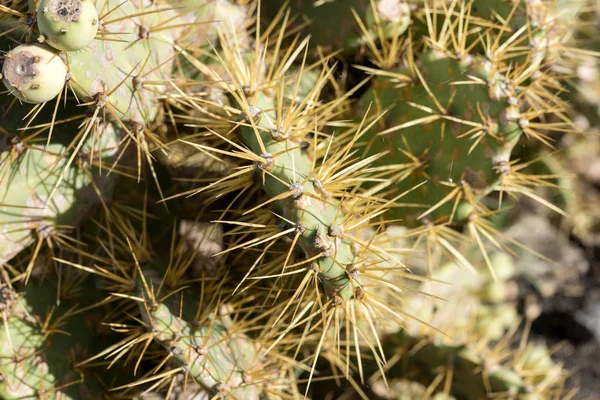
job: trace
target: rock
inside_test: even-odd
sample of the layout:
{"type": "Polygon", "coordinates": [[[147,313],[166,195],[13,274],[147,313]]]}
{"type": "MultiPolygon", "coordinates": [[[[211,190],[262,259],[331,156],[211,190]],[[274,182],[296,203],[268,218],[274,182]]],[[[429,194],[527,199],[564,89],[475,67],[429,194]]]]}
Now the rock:
{"type": "Polygon", "coordinates": [[[567,236],[556,228],[544,217],[531,214],[524,214],[519,220],[506,231],[506,235],[517,242],[527,247],[530,251],[522,249],[514,249],[518,255],[515,259],[516,273],[529,279],[544,297],[552,296],[558,292],[567,295],[576,295],[582,291],[579,277],[587,272],[590,267],[582,249],[570,242],[567,236]],[[539,257],[536,253],[544,257],[539,257]]]}

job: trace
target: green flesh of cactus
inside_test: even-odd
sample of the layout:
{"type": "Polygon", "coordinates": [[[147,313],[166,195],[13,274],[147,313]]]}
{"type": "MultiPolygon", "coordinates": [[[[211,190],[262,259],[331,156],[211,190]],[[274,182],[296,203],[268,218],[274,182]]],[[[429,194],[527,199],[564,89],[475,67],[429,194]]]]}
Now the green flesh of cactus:
{"type": "Polygon", "coordinates": [[[242,335],[230,335],[227,329],[222,323],[221,319],[217,319],[210,327],[193,328],[189,323],[173,314],[165,304],[160,304],[146,315],[147,321],[158,332],[153,338],[174,354],[175,360],[181,365],[185,365],[191,377],[213,395],[219,393],[230,393],[237,398],[259,398],[260,391],[260,385],[250,385],[244,381],[244,371],[254,369],[259,358],[252,340],[242,335]],[[178,340],[172,340],[178,335],[182,337],[178,340]]]}
{"type": "MultiPolygon", "coordinates": [[[[417,76],[413,77],[406,71],[397,71],[414,82],[398,88],[398,81],[387,77],[376,77],[372,87],[361,99],[360,109],[364,110],[370,105],[380,110],[390,109],[382,119],[383,123],[372,128],[367,156],[389,149],[391,161],[386,157],[385,164],[410,163],[414,161],[408,155],[416,157],[421,165],[412,173],[397,178],[396,186],[399,194],[425,181],[426,183],[402,198],[402,202],[424,205],[425,208],[397,208],[393,210],[393,218],[404,218],[408,225],[416,223],[416,217],[445,198],[453,188],[443,183],[458,184],[465,182],[477,198],[492,192],[500,174],[494,167],[510,160],[510,153],[522,133],[518,109],[511,105],[503,89],[504,81],[502,75],[493,73],[491,64],[482,58],[475,57],[463,62],[431,52],[422,54],[418,66],[428,87],[444,110],[440,110],[417,76]],[[483,123],[485,131],[484,138],[477,143],[473,123],[483,123]],[[407,127],[382,135],[376,134],[403,124],[407,127]],[[411,121],[420,120],[426,123],[411,125],[411,121]],[[468,136],[460,136],[470,131],[468,136]]],[[[454,205],[452,200],[433,212],[433,219],[451,215],[454,205]]]]}
{"type": "Polygon", "coordinates": [[[86,49],[68,53],[70,72],[72,73],[71,86],[77,96],[84,101],[96,100],[100,94],[107,94],[110,105],[114,109],[115,117],[127,121],[146,123],[153,121],[157,113],[159,93],[168,83],[175,53],[173,43],[181,30],[177,28],[159,29],[160,26],[168,27],[179,23],[175,12],[159,2],[142,8],[137,7],[138,3],[133,1],[99,0],[96,4],[99,14],[115,9],[110,15],[101,21],[102,28],[93,42],[86,49]],[[150,87],[143,86],[148,82],[153,82],[150,87]]]}
{"type": "MultiPolygon", "coordinates": [[[[177,49],[209,64],[205,51],[219,45],[218,20],[240,27],[247,22],[247,9],[230,0],[82,0],[85,5],[95,4],[96,15],[106,15],[97,23],[66,24],[38,18],[39,30],[50,44],[61,50],[70,74],[68,84],[80,103],[89,103],[99,118],[111,120],[91,132],[72,166],[65,166],[73,153],[73,139],[81,129],[80,121],[57,124],[47,147],[45,134],[23,140],[32,130],[19,131],[30,108],[16,101],[12,113],[4,114],[12,97],[1,95],[0,137],[0,269],[30,244],[63,227],[77,225],[95,205],[112,194],[114,183],[107,170],[115,159],[123,127],[113,120],[145,124],[161,118],[161,98],[171,85],[177,49]],[[96,155],[93,165],[88,162],[91,151],[96,155]],[[52,202],[45,203],[54,190],[52,202]],[[96,164],[102,162],[102,174],[96,164]]],[[[374,161],[375,166],[420,163],[416,168],[402,171],[395,177],[391,197],[406,191],[400,202],[422,206],[393,208],[385,217],[409,227],[420,223],[420,214],[442,201],[457,187],[465,187],[478,200],[498,188],[503,168],[510,160],[512,150],[524,132],[520,113],[525,107],[517,90],[482,56],[468,56],[460,60],[447,53],[427,50],[418,54],[416,64],[422,77],[404,65],[394,77],[377,76],[358,104],[360,118],[370,106],[372,115],[388,110],[362,139],[369,142],[364,158],[387,152],[386,156],[374,161]]],[[[292,229],[298,258],[315,260],[307,267],[319,277],[317,287],[330,299],[353,299],[364,293],[381,294],[386,274],[377,271],[366,278],[352,275],[351,266],[365,261],[341,230],[352,214],[361,215],[363,209],[348,211],[342,199],[325,195],[321,182],[314,180],[315,168],[310,138],[283,132],[276,126],[278,103],[270,93],[278,92],[297,105],[319,82],[320,75],[308,71],[295,95],[288,86],[280,91],[271,81],[258,88],[236,88],[252,106],[235,140],[266,161],[255,165],[254,180],[270,199],[282,231],[292,229]]],[[[182,369],[176,372],[191,378],[213,398],[282,399],[276,386],[287,384],[280,369],[271,371],[277,357],[263,356],[264,342],[251,336],[266,322],[259,318],[245,331],[244,320],[231,318],[225,305],[197,321],[198,281],[181,291],[151,281],[153,292],[167,291],[152,305],[139,278],[137,287],[128,293],[113,293],[108,285],[97,290],[104,295],[126,295],[147,300],[133,305],[136,321],[142,320],[154,343],[140,360],[140,371],[153,362],[157,353],[182,369]],[[256,370],[261,379],[251,379],[256,370]]],[[[13,292],[0,288],[0,399],[32,398],[66,400],[99,399],[100,384],[75,370],[71,359],[109,348],[92,328],[88,311],[68,317],[57,329],[69,333],[43,331],[42,322],[57,299],[54,285],[32,281],[21,296],[10,302],[13,292]]],[[[406,329],[380,338],[389,361],[402,349],[404,358],[389,368],[388,375],[431,384],[452,364],[451,395],[465,400],[488,398],[491,392],[531,400],[527,391],[544,379],[532,380],[508,363],[492,366],[470,341],[445,343],[406,329]]],[[[344,57],[357,56],[368,44],[351,9],[367,25],[369,39],[400,37],[412,21],[405,0],[332,0],[314,8],[315,0],[291,0],[292,17],[301,13],[311,18],[311,42],[330,50],[344,49],[344,57]],[[374,26],[373,3],[383,22],[380,33],[374,26]]],[[[514,306],[482,307],[472,329],[498,341],[516,317],[514,306]]],[[[210,174],[205,152],[195,154],[177,140],[162,155],[169,154],[169,167],[210,174]]],[[[473,14],[495,23],[510,13],[512,1],[473,1],[473,14]]],[[[463,221],[469,216],[464,201],[458,207],[451,200],[427,214],[427,219],[463,221]]],[[[549,370],[555,367],[545,348],[532,348],[524,355],[523,370],[549,370]]],[[[541,66],[546,52],[530,52],[504,59],[541,66]]],[[[513,32],[533,19],[522,4],[512,21],[513,32]]],[[[23,20],[0,13],[0,27],[18,27],[19,36],[24,30],[23,20]]],[[[219,130],[195,115],[174,116],[202,129],[219,130]]],[[[58,120],[81,111],[70,94],[65,111],[59,103],[58,120]]],[[[296,355],[315,352],[310,337],[319,333],[316,322],[296,355]]],[[[257,301],[246,307],[241,300],[232,313],[255,317],[257,301]]],[[[146,219],[146,206],[132,201],[122,208],[146,219]]],[[[26,0],[0,0],[0,5],[26,12],[26,0]]],[[[160,235],[144,225],[143,251],[160,235]]],[[[32,124],[47,123],[54,106],[49,103],[32,124]]],[[[491,283],[477,294],[482,302],[494,302],[491,283]]],[[[131,310],[116,309],[110,322],[116,327],[131,310]]],[[[285,1],[261,2],[271,17],[285,1]]],[[[540,50],[548,32],[542,28],[531,36],[540,50]]],[[[378,360],[363,358],[365,373],[376,373],[378,360]]],[[[55,310],[54,321],[73,305],[68,298],[55,310]]],[[[233,95],[221,110],[229,122],[234,105],[233,95]]],[[[51,95],[29,99],[34,103],[49,101],[60,92],[55,86],[51,95]]],[[[243,296],[260,299],[258,286],[250,285],[243,296]]],[[[188,74],[184,65],[182,77],[203,80],[202,74],[188,74]]],[[[214,281],[202,280],[202,288],[212,293],[214,281]]],[[[366,333],[371,329],[361,321],[351,321],[366,333]]],[[[143,379],[158,377],[158,372],[144,371],[143,379]]],[[[236,274],[232,281],[222,281],[224,288],[238,283],[236,274]]],[[[57,0],[40,0],[42,9],[57,0]]],[[[248,35],[238,39],[246,50],[248,35]]],[[[81,265],[89,270],[93,262],[86,259],[81,265]]],[[[252,258],[252,252],[240,253],[241,258],[252,258]]],[[[124,395],[135,397],[130,385],[124,395]]],[[[192,96],[192,86],[180,86],[192,96]]],[[[221,73],[228,84],[235,79],[221,73]]],[[[533,45],[527,38],[519,46],[533,45]]],[[[399,292],[404,286],[391,281],[399,292]]],[[[124,352],[116,364],[125,363],[124,352]]],[[[186,112],[174,106],[175,114],[186,112]]],[[[237,263],[230,271],[239,273],[237,263]]],[[[245,207],[254,206],[250,197],[245,207]]]]}
{"type": "MultiPolygon", "coordinates": [[[[6,134],[0,143],[0,264],[6,262],[37,239],[39,235],[51,234],[54,226],[76,226],[89,210],[100,203],[95,187],[103,197],[108,197],[112,190],[115,175],[108,175],[108,168],[116,156],[121,132],[119,128],[111,124],[101,126],[102,133],[99,140],[95,135],[90,135],[80,150],[80,158],[76,160],[65,170],[73,150],[66,151],[77,129],[77,123],[57,124],[48,147],[46,134],[42,134],[34,140],[25,140],[18,129],[23,123],[24,116],[31,110],[26,106],[8,108],[10,96],[1,96],[0,101],[3,119],[2,128],[6,134]],[[47,204],[48,197],[52,192],[62,175],[62,182],[58,185],[51,201],[47,204]],[[99,173],[98,164],[101,160],[105,172],[99,173]],[[93,151],[93,165],[88,165],[93,151]]],[[[40,113],[41,119],[49,118],[50,108],[46,108],[45,113],[40,113]]]]}
{"type": "Polygon", "coordinates": [[[300,235],[297,243],[307,254],[309,259],[322,254],[316,261],[317,270],[322,278],[326,293],[330,296],[337,295],[347,300],[353,296],[353,286],[344,267],[352,264],[354,257],[350,241],[329,236],[336,226],[341,226],[346,215],[338,209],[340,205],[335,199],[321,199],[318,184],[310,181],[313,171],[312,159],[306,150],[301,149],[287,150],[297,145],[289,140],[278,141],[273,138],[272,131],[276,129],[272,122],[277,120],[273,101],[262,94],[256,98],[255,106],[260,118],[256,124],[259,129],[261,140],[268,155],[264,155],[253,127],[242,127],[240,137],[242,142],[258,155],[269,159],[269,155],[280,154],[270,159],[265,166],[269,173],[262,173],[260,165],[256,172],[256,180],[272,199],[292,191],[293,195],[283,200],[277,200],[274,205],[284,218],[296,224],[296,230],[300,235]],[[283,184],[290,181],[290,185],[283,184]]]}
{"type": "MultiPolygon", "coordinates": [[[[63,144],[52,142],[46,148],[44,142],[32,147],[25,146],[21,153],[21,144],[16,143],[9,146],[5,144],[0,145],[0,208],[0,263],[6,262],[37,239],[38,235],[51,235],[53,227],[62,226],[76,226],[86,213],[100,201],[93,186],[95,185],[105,197],[110,193],[112,186],[112,177],[98,174],[96,167],[86,168],[75,162],[65,170],[70,155],[63,144]],[[49,203],[46,202],[62,174],[62,180],[49,203]]],[[[104,163],[108,165],[113,158],[119,139],[113,126],[107,125],[102,139],[104,146],[96,146],[96,153],[103,153],[104,163]]],[[[91,137],[86,150],[91,150],[91,137]]]]}
{"type": "Polygon", "coordinates": [[[101,386],[92,377],[84,376],[82,371],[74,370],[72,364],[90,355],[99,344],[92,325],[86,322],[86,314],[67,315],[72,305],[65,301],[53,311],[51,323],[65,316],[57,328],[60,332],[44,331],[43,322],[55,303],[56,289],[52,284],[35,282],[28,285],[24,293],[11,296],[10,289],[4,288],[0,294],[0,309],[6,307],[0,318],[3,327],[0,331],[0,398],[4,399],[89,400],[101,398],[101,386]]]}

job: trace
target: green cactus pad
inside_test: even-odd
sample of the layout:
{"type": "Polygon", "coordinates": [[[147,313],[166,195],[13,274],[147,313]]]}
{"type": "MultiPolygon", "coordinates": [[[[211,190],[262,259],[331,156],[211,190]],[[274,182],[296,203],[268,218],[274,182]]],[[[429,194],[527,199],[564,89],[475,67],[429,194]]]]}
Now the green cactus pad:
{"type": "MultiPolygon", "coordinates": [[[[398,192],[403,192],[423,182],[428,182],[402,199],[408,203],[421,205],[421,208],[398,208],[393,217],[404,218],[408,225],[415,224],[417,216],[444,199],[458,185],[466,183],[476,198],[491,193],[500,176],[495,167],[509,161],[511,150],[522,133],[519,121],[520,111],[514,104],[518,102],[506,79],[494,69],[493,65],[483,58],[471,57],[459,60],[431,51],[422,55],[417,66],[424,80],[408,71],[397,71],[396,76],[404,76],[409,83],[403,87],[396,87],[396,78],[391,75],[376,77],[372,87],[361,99],[361,111],[371,105],[381,110],[390,109],[382,119],[383,123],[372,130],[367,155],[376,154],[386,149],[391,151],[391,160],[386,158],[385,163],[414,165],[414,171],[404,179],[399,178],[396,184],[398,192]]],[[[449,201],[434,211],[430,218],[449,217],[454,207],[453,201],[449,201]]]]}
{"type": "Polygon", "coordinates": [[[178,20],[178,14],[160,2],[140,7],[133,1],[99,0],[96,4],[97,11],[105,13],[112,11],[108,17],[100,21],[100,29],[96,39],[85,50],[69,53],[68,64],[71,75],[70,86],[78,97],[83,101],[99,100],[100,95],[106,95],[105,102],[109,103],[115,117],[127,121],[146,123],[153,121],[157,112],[160,94],[169,86],[168,82],[176,53],[173,44],[181,29],[175,26],[183,22],[178,20]],[[152,82],[149,86],[145,86],[148,82],[152,82]]]}
{"type": "Polygon", "coordinates": [[[81,163],[75,162],[65,171],[70,156],[66,145],[55,139],[46,147],[44,141],[33,145],[23,141],[19,136],[5,137],[0,146],[0,264],[6,262],[41,236],[50,235],[55,226],[75,226],[92,207],[100,202],[96,189],[105,197],[112,191],[114,175],[98,174],[98,165],[86,166],[90,152],[95,152],[95,164],[101,159],[107,165],[114,157],[118,148],[120,131],[112,125],[106,124],[100,141],[91,136],[83,146],[81,163]],[[47,201],[57,182],[64,172],[62,181],[58,186],[51,201],[47,201]]]}

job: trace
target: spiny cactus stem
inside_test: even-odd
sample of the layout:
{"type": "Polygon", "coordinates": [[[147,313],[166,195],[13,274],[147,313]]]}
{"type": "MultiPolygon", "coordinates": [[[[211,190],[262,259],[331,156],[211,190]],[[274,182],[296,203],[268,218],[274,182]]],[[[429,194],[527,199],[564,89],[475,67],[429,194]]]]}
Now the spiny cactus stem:
{"type": "Polygon", "coordinates": [[[256,154],[266,155],[265,161],[257,167],[257,181],[271,198],[277,210],[282,213],[282,217],[295,224],[298,245],[305,251],[309,260],[316,262],[306,269],[318,267],[319,277],[323,283],[326,294],[331,297],[338,296],[345,300],[352,298],[354,294],[354,287],[351,276],[346,272],[346,266],[351,265],[354,259],[351,243],[339,235],[346,214],[341,210],[342,203],[323,194],[324,190],[319,180],[313,179],[312,164],[308,149],[299,146],[290,139],[273,138],[272,132],[279,127],[274,126],[276,120],[274,102],[261,93],[253,99],[255,106],[259,111],[257,118],[248,121],[248,125],[241,128],[241,141],[256,154]]]}

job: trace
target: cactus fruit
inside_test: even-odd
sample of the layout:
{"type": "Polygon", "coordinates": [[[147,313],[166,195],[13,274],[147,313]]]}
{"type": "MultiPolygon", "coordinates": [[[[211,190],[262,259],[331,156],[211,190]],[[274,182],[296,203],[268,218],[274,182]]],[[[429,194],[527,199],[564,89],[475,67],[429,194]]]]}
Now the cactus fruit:
{"type": "Polygon", "coordinates": [[[48,46],[40,44],[25,44],[17,47],[6,54],[2,70],[2,76],[3,82],[9,92],[23,102],[35,104],[47,102],[53,99],[63,90],[67,76],[67,67],[59,55],[48,46]]]}
{"type": "Polygon", "coordinates": [[[40,0],[36,12],[37,24],[44,41],[59,50],[70,51],[75,51],[83,49],[89,45],[94,39],[98,30],[99,20],[98,13],[94,4],[91,0],[40,0]]]}
{"type": "MultiPolygon", "coordinates": [[[[153,122],[158,108],[158,99],[168,85],[176,52],[174,45],[186,23],[177,24],[180,15],[160,2],[149,4],[128,1],[120,3],[112,0],[101,0],[94,3],[89,0],[44,0],[37,3],[37,25],[41,34],[38,40],[57,49],[66,65],[66,72],[59,71],[60,58],[54,61],[50,70],[39,70],[36,79],[50,87],[32,100],[38,103],[49,101],[57,95],[66,84],[80,100],[101,108],[106,108],[109,114],[115,119],[145,124],[153,122]],[[68,70],[68,79],[61,83],[60,75],[66,75],[68,70]]],[[[8,75],[4,71],[5,82],[19,88],[30,81],[31,77],[24,82],[16,81],[14,74],[8,75]]]]}

